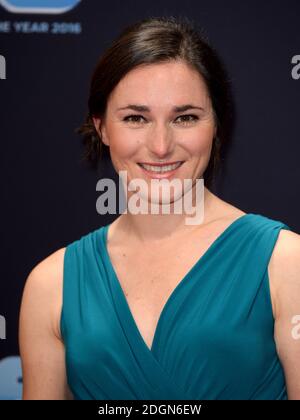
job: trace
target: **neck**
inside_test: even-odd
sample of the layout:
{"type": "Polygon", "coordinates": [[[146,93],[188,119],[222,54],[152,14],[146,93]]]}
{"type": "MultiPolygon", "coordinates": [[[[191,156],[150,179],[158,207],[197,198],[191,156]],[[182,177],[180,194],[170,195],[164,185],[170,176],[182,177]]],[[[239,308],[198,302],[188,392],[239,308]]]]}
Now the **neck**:
{"type": "MultiPolygon", "coordinates": [[[[157,243],[155,242],[161,243],[164,239],[169,240],[171,236],[174,239],[181,234],[194,231],[196,229],[201,225],[208,223],[213,217],[213,212],[215,197],[204,185],[199,212],[200,217],[194,218],[193,214],[181,213],[183,214],[174,214],[171,210],[169,214],[132,214],[128,211],[127,213],[121,215],[118,220],[119,227],[127,237],[135,238],[142,244],[146,244],[150,242],[157,243]],[[187,224],[187,219],[193,220],[194,224],[187,224]]],[[[193,203],[195,203],[194,198],[193,203]]]]}

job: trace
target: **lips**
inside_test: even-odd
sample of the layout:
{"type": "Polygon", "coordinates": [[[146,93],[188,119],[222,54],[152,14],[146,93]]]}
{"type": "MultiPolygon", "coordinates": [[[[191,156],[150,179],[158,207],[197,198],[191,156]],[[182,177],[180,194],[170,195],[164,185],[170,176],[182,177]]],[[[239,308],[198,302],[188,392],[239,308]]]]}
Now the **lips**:
{"type": "Polygon", "coordinates": [[[161,165],[163,164],[157,165],[141,163],[139,165],[145,169],[152,172],[158,173],[162,173],[174,170],[178,168],[182,163],[183,162],[178,161],[177,163],[167,164],[161,165]]]}
{"type": "Polygon", "coordinates": [[[138,162],[139,165],[143,165],[156,166],[166,166],[173,165],[179,163],[183,163],[183,161],[175,161],[171,162],[160,163],[148,162],[138,162]]]}
{"type": "Polygon", "coordinates": [[[145,173],[152,178],[166,178],[170,177],[181,167],[184,162],[185,161],[177,161],[169,165],[163,164],[153,164],[149,165],[145,163],[138,163],[138,164],[145,173]]]}

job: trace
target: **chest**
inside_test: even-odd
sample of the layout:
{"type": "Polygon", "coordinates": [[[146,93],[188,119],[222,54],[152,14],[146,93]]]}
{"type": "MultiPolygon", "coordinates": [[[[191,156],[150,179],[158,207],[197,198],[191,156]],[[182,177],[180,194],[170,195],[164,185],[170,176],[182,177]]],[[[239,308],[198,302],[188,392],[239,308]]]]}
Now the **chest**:
{"type": "Polygon", "coordinates": [[[129,246],[108,248],[110,259],[127,302],[132,316],[141,335],[146,344],[150,349],[160,315],[166,303],[173,292],[182,280],[186,279],[188,282],[188,273],[207,251],[212,243],[212,237],[207,237],[202,240],[200,246],[199,241],[190,241],[186,243],[171,247],[157,247],[154,249],[144,249],[142,250],[134,249],[129,246]]]}

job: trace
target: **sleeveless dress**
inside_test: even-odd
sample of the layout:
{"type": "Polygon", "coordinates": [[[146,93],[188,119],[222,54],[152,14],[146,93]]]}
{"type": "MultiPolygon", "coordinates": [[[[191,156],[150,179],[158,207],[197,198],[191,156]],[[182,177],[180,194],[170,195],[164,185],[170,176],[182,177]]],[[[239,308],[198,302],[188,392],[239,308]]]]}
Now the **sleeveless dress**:
{"type": "Polygon", "coordinates": [[[284,223],[259,214],[248,213],[239,217],[224,230],[178,284],[169,297],[159,317],[151,349],[147,346],[138,329],[109,256],[106,245],[108,225],[100,227],[66,246],[64,258],[63,298],[60,326],[65,346],[66,371],[68,383],[75,399],[84,400],[286,400],[287,396],[284,372],[276,351],[274,336],[274,323],[269,285],[268,266],[280,229],[292,230],[284,223]]]}

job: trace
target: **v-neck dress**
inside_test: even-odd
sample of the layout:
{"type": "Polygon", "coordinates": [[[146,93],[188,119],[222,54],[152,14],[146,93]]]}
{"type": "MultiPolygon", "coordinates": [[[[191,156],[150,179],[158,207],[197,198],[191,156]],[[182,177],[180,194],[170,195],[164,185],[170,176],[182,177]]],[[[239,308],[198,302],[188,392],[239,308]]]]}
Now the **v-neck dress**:
{"type": "Polygon", "coordinates": [[[247,213],[234,221],[220,234],[174,289],[164,306],[157,324],[151,349],[146,344],[137,326],[109,256],[107,248],[107,232],[110,225],[102,226],[67,245],[64,257],[63,288],[63,302],[60,322],[61,332],[64,342],[67,380],[75,399],[82,400],[242,400],[285,400],[287,395],[284,373],[277,353],[274,338],[274,322],[269,284],[268,266],[280,229],[291,229],[286,224],[259,214],[247,213]]]}

